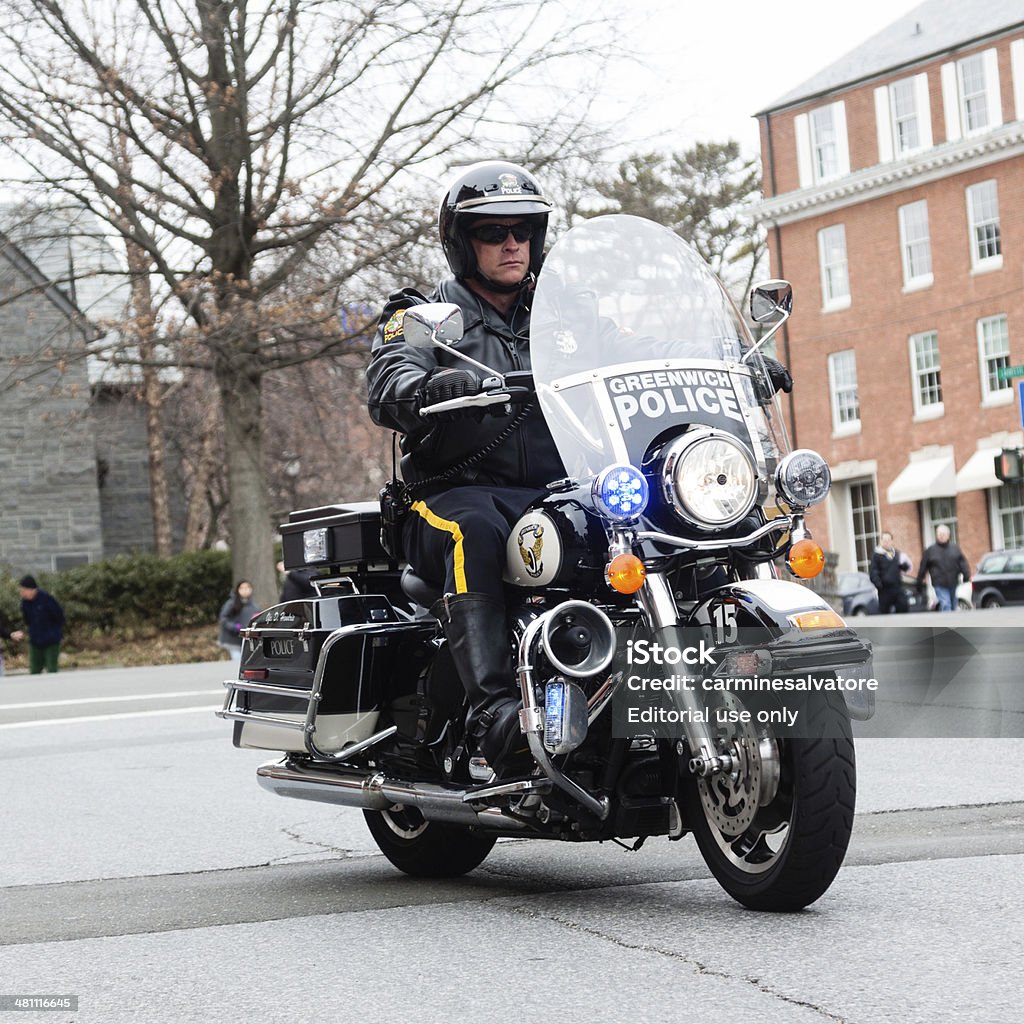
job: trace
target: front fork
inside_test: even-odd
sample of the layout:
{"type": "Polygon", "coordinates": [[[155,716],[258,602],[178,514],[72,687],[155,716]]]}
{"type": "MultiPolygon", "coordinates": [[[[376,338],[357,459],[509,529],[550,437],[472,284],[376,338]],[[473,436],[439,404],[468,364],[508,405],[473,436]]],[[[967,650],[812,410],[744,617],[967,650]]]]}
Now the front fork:
{"type": "MultiPolygon", "coordinates": [[[[697,776],[707,777],[720,772],[733,771],[734,759],[731,755],[717,752],[707,719],[706,708],[702,705],[696,689],[685,688],[677,693],[683,712],[683,732],[692,755],[689,764],[690,771],[697,776]]],[[[658,573],[649,573],[637,594],[640,606],[652,632],[667,632],[678,625],[678,613],[671,587],[665,577],[658,573]]]]}

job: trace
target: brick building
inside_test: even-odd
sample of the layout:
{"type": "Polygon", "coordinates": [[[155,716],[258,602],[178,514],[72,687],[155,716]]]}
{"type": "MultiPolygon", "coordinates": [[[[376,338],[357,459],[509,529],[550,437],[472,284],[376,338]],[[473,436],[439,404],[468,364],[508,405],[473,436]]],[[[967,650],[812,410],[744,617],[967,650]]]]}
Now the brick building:
{"type": "Polygon", "coordinates": [[[833,469],[834,486],[824,510],[810,520],[816,537],[839,556],[839,569],[865,568],[881,529],[891,529],[915,562],[941,522],[949,523],[972,564],[987,550],[1024,543],[1024,486],[996,480],[993,459],[1003,446],[1024,446],[1016,384],[999,376],[999,368],[1024,364],[1024,7],[1019,0],[972,0],[960,5],[928,0],[759,114],[765,193],[761,216],[768,229],[773,273],[794,283],[795,311],[779,347],[798,381],[788,409],[794,443],[821,451],[833,469]]]}

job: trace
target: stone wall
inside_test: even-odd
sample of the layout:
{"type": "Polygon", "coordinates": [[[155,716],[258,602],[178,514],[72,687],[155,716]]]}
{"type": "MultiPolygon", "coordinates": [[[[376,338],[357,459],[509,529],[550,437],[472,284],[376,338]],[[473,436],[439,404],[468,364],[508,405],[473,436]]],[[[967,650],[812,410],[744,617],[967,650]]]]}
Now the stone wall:
{"type": "Polygon", "coordinates": [[[90,390],[86,373],[83,335],[72,322],[73,308],[37,289],[39,282],[27,274],[22,263],[6,247],[0,248],[0,560],[15,573],[47,571],[101,558],[103,551],[95,447],[89,412],[90,390]]]}
{"type": "Polygon", "coordinates": [[[152,551],[154,543],[146,430],[145,408],[140,403],[116,390],[95,389],[91,411],[97,461],[104,555],[108,557],[140,551],[152,551]]]}

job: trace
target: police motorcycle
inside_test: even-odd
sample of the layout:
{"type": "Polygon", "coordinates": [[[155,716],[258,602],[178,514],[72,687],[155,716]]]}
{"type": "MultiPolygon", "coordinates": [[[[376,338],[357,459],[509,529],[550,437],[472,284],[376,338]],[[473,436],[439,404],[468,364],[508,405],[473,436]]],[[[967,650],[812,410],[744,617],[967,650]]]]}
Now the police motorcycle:
{"type": "MultiPolygon", "coordinates": [[[[782,558],[795,576],[813,576],[823,557],[804,524],[806,510],[825,499],[831,480],[824,460],[812,450],[790,451],[762,353],[763,342],[790,316],[791,290],[785,281],[770,281],[752,294],[752,318],[772,328],[756,345],[722,285],[688,244],[667,229],[638,218],[616,215],[588,220],[564,234],[547,256],[534,297],[531,337],[532,389],[478,365],[487,379],[482,392],[422,410],[426,416],[538,400],[568,473],[522,515],[507,540],[510,649],[524,703],[519,717],[534,767],[514,777],[495,777],[467,742],[465,694],[430,607],[441,591],[382,547],[380,507],[371,502],[294,511],[281,529],[285,567],[318,571],[316,599],[288,602],[263,611],[244,632],[239,678],[229,680],[221,717],[234,721],[234,745],[284,751],[284,757],[257,768],[259,785],[279,795],[361,808],[378,847],[397,868],[416,876],[457,876],[479,866],[500,836],[639,846],[650,837],[694,837],[712,873],[728,893],[750,909],[799,910],[822,896],[839,870],[852,831],[856,766],[849,719],[871,716],[870,694],[847,695],[835,681],[870,675],[870,650],[808,586],[778,577],[782,558]],[[817,679],[799,705],[800,727],[789,723],[791,695],[743,690],[739,682],[817,679]]],[[[457,348],[463,329],[458,306],[428,303],[405,312],[406,342],[457,348]]]]}

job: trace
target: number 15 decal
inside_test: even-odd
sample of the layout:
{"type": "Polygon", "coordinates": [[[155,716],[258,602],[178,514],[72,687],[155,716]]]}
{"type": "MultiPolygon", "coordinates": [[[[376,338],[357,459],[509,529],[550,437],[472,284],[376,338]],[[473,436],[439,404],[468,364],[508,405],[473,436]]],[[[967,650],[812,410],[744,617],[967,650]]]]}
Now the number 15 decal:
{"type": "Polygon", "coordinates": [[[716,644],[730,644],[736,640],[738,633],[736,618],[736,605],[722,602],[711,607],[712,630],[716,644]]]}

